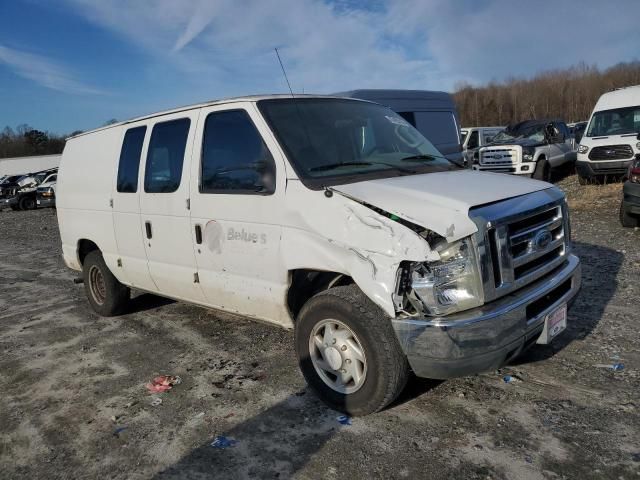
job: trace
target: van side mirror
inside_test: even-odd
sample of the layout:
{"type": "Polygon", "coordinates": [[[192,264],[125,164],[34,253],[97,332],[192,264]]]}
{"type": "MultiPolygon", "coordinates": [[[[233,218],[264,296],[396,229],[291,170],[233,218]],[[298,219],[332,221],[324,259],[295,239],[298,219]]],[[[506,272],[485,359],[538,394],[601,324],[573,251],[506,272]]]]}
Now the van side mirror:
{"type": "Polygon", "coordinates": [[[553,142],[557,142],[560,136],[560,133],[557,127],[555,127],[553,123],[550,123],[545,126],[545,136],[548,142],[552,143],[553,142]]]}

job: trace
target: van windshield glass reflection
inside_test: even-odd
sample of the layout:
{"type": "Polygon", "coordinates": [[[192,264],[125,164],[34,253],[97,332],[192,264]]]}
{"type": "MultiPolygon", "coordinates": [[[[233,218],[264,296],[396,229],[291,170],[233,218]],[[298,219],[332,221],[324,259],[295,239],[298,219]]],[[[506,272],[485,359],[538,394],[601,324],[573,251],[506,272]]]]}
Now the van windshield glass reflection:
{"type": "Polygon", "coordinates": [[[363,101],[336,99],[290,99],[264,100],[259,102],[260,109],[278,138],[301,179],[319,179],[328,180],[323,184],[330,184],[333,178],[373,175],[379,177],[423,173],[458,168],[450,162],[419,132],[403,118],[386,107],[363,101]]]}

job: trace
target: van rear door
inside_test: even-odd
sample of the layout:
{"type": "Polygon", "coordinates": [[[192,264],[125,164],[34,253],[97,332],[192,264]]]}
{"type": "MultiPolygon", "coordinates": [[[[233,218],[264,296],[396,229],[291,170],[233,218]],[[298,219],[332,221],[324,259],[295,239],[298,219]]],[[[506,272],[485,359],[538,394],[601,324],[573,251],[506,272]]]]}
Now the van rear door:
{"type": "Polygon", "coordinates": [[[204,304],[204,297],[198,281],[196,262],[190,233],[189,196],[189,172],[194,136],[199,116],[199,110],[189,110],[159,117],[149,126],[151,130],[144,165],[142,188],[140,194],[140,225],[139,230],[144,242],[151,277],[161,293],[175,298],[204,304]]]}

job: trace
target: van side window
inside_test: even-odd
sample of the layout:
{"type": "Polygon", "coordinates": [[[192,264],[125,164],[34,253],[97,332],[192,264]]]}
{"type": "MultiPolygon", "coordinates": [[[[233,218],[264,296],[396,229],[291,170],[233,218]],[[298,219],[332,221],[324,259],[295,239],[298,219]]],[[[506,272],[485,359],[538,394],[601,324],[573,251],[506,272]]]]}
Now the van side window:
{"type": "Polygon", "coordinates": [[[272,194],[275,190],[275,162],[261,136],[245,110],[233,110],[232,111],[214,112],[208,115],[205,124],[202,151],[200,188],[200,193],[272,194]]]}
{"type": "Polygon", "coordinates": [[[121,149],[119,162],[117,182],[117,191],[123,193],[134,193],[137,191],[138,177],[141,153],[146,131],[146,126],[141,126],[126,131],[121,149]]]}
{"type": "Polygon", "coordinates": [[[159,123],[153,127],[147,155],[144,184],[145,193],[169,193],[174,192],[178,189],[180,184],[187,139],[191,120],[187,118],[159,123]]]}

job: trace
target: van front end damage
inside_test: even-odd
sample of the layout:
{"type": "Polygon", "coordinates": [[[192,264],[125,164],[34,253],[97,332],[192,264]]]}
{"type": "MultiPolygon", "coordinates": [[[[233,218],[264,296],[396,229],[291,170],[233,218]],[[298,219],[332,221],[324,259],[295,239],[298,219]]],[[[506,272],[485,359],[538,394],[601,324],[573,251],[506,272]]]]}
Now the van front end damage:
{"type": "MultiPolygon", "coordinates": [[[[397,291],[398,273],[402,262],[438,261],[441,256],[429,246],[424,236],[409,227],[409,223],[359,202],[337,192],[326,193],[319,191],[310,194],[318,198],[309,203],[310,190],[293,180],[288,187],[287,195],[291,198],[291,205],[305,205],[304,209],[296,208],[287,210],[281,250],[282,260],[289,271],[300,269],[312,269],[340,273],[351,277],[364,293],[392,318],[403,308],[394,302],[397,291]]],[[[424,235],[431,234],[428,230],[417,228],[424,235]]]]}
{"type": "MultiPolygon", "coordinates": [[[[318,198],[303,217],[289,219],[302,223],[301,228],[285,229],[284,237],[289,268],[314,268],[348,274],[363,292],[385,311],[390,318],[400,344],[417,376],[441,379],[471,374],[498,367],[541,339],[549,316],[558,311],[564,311],[566,327],[566,307],[580,289],[581,268],[579,259],[570,253],[568,213],[562,192],[553,187],[466,211],[464,216],[473,227],[474,233],[467,222],[453,223],[449,229],[440,221],[438,233],[420,226],[413,221],[336,190],[327,195],[317,191],[318,198]],[[459,238],[452,235],[455,230],[468,234],[459,238]],[[306,245],[303,252],[294,245],[306,245]]],[[[289,194],[295,195],[295,187],[291,184],[289,194]]],[[[459,210],[448,218],[462,216],[459,210]]]]}

